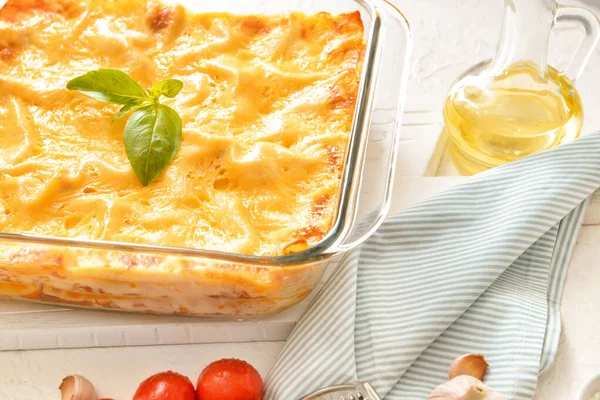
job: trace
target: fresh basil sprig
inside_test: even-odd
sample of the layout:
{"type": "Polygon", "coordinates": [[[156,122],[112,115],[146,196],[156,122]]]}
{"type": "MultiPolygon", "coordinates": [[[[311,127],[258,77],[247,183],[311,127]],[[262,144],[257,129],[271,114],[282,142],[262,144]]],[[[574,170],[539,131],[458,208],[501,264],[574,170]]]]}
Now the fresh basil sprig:
{"type": "Polygon", "coordinates": [[[182,132],[182,120],[175,110],[159,102],[161,96],[173,98],[182,90],[183,83],[176,79],[168,79],[156,84],[153,88],[146,91],[134,80],[123,71],[112,69],[99,69],[74,78],[67,83],[67,89],[80,92],[101,101],[123,105],[117,115],[113,118],[113,122],[131,113],[123,133],[123,138],[127,155],[131,165],[140,182],[145,186],[151,182],[170,164],[180,147],[182,132]]]}

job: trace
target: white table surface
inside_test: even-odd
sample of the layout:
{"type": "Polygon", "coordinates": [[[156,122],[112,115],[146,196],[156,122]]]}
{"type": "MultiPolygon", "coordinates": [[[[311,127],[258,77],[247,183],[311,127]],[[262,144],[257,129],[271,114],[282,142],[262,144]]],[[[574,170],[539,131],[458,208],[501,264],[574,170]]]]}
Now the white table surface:
{"type": "MultiPolygon", "coordinates": [[[[205,365],[214,360],[225,357],[241,358],[250,362],[264,375],[269,371],[285,342],[240,343],[180,345],[58,350],[0,352],[0,400],[33,400],[58,399],[58,385],[64,376],[75,373],[83,374],[95,383],[100,396],[121,400],[130,399],[139,382],[154,373],[169,369],[188,375],[194,380],[205,365]]],[[[405,195],[424,171],[416,171],[413,164],[407,161],[415,153],[413,137],[422,136],[422,140],[436,141],[440,130],[440,105],[447,89],[456,76],[471,65],[492,55],[496,45],[503,0],[393,0],[407,16],[414,34],[415,44],[408,97],[408,110],[429,109],[430,121],[420,123],[418,115],[407,115],[408,125],[403,133],[405,149],[398,168],[398,179],[395,186],[393,211],[398,211],[414,200],[405,195]]],[[[600,370],[600,225],[587,225],[582,228],[567,279],[562,306],[563,331],[557,358],[550,371],[540,378],[536,400],[559,400],[574,399],[579,388],[588,377],[600,370]]],[[[600,128],[600,49],[597,49],[578,85],[586,111],[584,133],[600,128]]],[[[578,32],[560,29],[553,34],[550,49],[550,60],[556,66],[566,65],[578,32]]],[[[594,6],[600,16],[600,0],[585,0],[588,7],[594,6]]],[[[441,187],[431,187],[421,197],[437,192],[441,187]]],[[[439,168],[437,173],[452,173],[446,168],[439,168]]],[[[574,0],[563,3],[583,4],[574,0]]]]}

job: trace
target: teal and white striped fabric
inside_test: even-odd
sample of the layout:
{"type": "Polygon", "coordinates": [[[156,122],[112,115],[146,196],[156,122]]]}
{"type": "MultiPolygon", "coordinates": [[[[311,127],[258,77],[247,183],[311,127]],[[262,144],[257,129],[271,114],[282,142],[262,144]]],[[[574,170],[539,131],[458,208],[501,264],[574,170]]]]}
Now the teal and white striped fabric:
{"type": "Polygon", "coordinates": [[[540,369],[550,364],[557,347],[560,330],[559,304],[570,256],[589,197],[600,187],[600,134],[594,134],[550,151],[480,174],[462,185],[388,219],[373,237],[358,250],[347,255],[291,335],[281,355],[266,381],[266,400],[292,400],[326,386],[357,381],[371,383],[385,400],[425,400],[433,388],[446,380],[449,363],[459,354],[474,352],[483,353],[491,366],[486,377],[486,382],[512,399],[532,399],[540,369]]]}

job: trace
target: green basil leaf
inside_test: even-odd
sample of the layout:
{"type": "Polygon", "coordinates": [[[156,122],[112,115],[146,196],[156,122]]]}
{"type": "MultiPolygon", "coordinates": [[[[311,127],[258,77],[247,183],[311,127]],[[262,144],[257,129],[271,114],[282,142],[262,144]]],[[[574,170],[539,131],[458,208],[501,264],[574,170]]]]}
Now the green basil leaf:
{"type": "Polygon", "coordinates": [[[154,180],[173,159],[180,146],[182,131],[182,121],[178,113],[169,107],[159,103],[159,96],[175,97],[182,90],[183,82],[175,79],[168,79],[163,81],[146,91],[134,80],[125,73],[119,70],[109,69],[100,69],[95,71],[91,71],[68,82],[67,89],[77,91],[99,100],[124,105],[112,121],[113,123],[131,113],[125,127],[123,135],[125,147],[129,161],[140,182],[145,186],[154,180]]]}
{"type": "Polygon", "coordinates": [[[133,102],[149,99],[149,97],[142,87],[137,82],[131,78],[123,71],[111,69],[98,69],[100,70],[90,71],[85,74],[70,80],[67,84],[67,89],[77,91],[99,100],[112,103],[123,104],[129,104],[133,102]]]}
{"type": "Polygon", "coordinates": [[[147,104],[147,102],[137,101],[136,102],[130,103],[125,105],[121,108],[116,116],[112,119],[111,123],[113,123],[127,115],[128,113],[136,110],[147,104]]]}
{"type": "Polygon", "coordinates": [[[170,98],[174,98],[181,90],[183,86],[183,82],[179,80],[175,79],[167,79],[157,84],[151,89],[153,93],[157,98],[163,95],[170,98]]]}
{"type": "Polygon", "coordinates": [[[146,92],[149,98],[152,99],[153,102],[158,103],[158,98],[155,94],[151,89],[147,89],[146,92]]]}
{"type": "Polygon", "coordinates": [[[146,186],[156,178],[173,159],[180,146],[182,131],[182,121],[177,112],[167,106],[160,104],[152,104],[138,109],[129,117],[124,132],[124,142],[128,158],[133,169],[141,183],[146,186]]]}

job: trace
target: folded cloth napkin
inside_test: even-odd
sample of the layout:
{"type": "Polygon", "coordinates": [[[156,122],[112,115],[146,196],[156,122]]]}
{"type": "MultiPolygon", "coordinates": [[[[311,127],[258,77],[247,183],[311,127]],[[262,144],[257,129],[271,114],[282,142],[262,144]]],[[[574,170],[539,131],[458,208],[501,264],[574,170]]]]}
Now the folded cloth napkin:
{"type": "Polygon", "coordinates": [[[354,382],[369,382],[385,400],[405,399],[410,400],[426,399],[434,387],[446,381],[449,363],[461,353],[483,353],[490,366],[485,381],[492,387],[513,399],[532,399],[540,369],[548,366],[556,349],[560,332],[559,304],[569,260],[588,200],[600,184],[600,137],[598,133],[557,148],[478,175],[462,185],[387,219],[375,235],[356,251],[348,253],[294,330],[266,381],[265,400],[293,400],[326,386],[354,382]]]}

